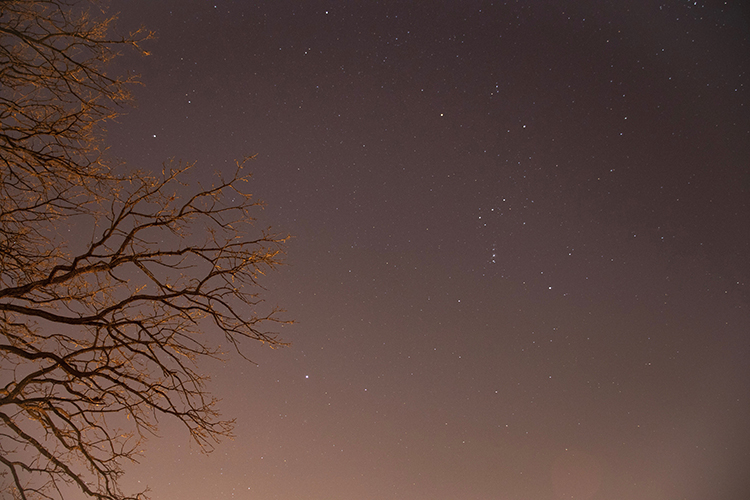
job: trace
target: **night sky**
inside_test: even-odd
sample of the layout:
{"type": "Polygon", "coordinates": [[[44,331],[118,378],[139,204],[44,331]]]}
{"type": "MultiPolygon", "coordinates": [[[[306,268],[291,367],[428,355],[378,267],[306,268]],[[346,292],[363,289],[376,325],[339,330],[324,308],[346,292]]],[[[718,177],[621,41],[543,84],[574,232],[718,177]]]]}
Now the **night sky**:
{"type": "Polygon", "coordinates": [[[107,127],[110,153],[133,167],[156,171],[167,158],[198,162],[190,183],[209,182],[214,171],[229,171],[237,158],[254,154],[252,192],[268,204],[257,224],[293,234],[283,268],[265,278],[267,305],[280,305],[296,323],[280,330],[292,347],[273,350],[256,343],[245,346],[256,366],[237,358],[204,365],[225,416],[237,418],[236,436],[205,457],[175,422],[162,419],[161,437],[149,439],[141,465],[130,467],[124,485],[137,489],[150,486],[152,499],[353,500],[745,500],[750,497],[750,27],[738,2],[577,1],[573,2],[179,1],[113,0],[112,10],[121,14],[114,32],[125,33],[142,25],[155,32],[148,58],[126,53],[111,69],[141,74],[136,106],[107,127]]]}

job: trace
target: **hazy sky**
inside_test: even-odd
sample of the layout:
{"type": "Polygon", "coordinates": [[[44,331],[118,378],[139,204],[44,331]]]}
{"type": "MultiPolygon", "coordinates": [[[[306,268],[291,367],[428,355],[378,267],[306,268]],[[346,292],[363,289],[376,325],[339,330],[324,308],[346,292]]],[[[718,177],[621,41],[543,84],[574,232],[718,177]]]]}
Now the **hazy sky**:
{"type": "Polygon", "coordinates": [[[634,1],[385,2],[367,1],[114,1],[120,33],[144,25],[157,33],[148,58],[124,56],[112,70],[140,72],[144,86],[135,89],[138,105],[108,127],[111,153],[140,168],[156,169],[170,157],[199,162],[192,182],[205,181],[243,155],[255,154],[253,192],[268,204],[258,224],[293,234],[284,268],[266,279],[268,304],[283,306],[298,323],[282,330],[291,347],[279,350],[247,345],[256,366],[239,360],[207,365],[224,414],[237,418],[236,438],[204,457],[172,421],[162,421],[162,438],[150,440],[141,466],[130,469],[127,485],[151,487],[153,499],[403,500],[742,500],[750,498],[750,75],[750,28],[738,2],[634,1]]]}

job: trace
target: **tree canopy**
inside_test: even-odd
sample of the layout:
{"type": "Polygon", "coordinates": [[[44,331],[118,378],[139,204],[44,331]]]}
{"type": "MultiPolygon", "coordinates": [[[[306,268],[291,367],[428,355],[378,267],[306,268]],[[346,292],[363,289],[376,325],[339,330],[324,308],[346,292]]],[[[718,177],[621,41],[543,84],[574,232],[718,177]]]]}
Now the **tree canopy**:
{"type": "Polygon", "coordinates": [[[219,416],[199,364],[201,359],[221,357],[228,347],[242,355],[242,340],[257,340],[274,346],[285,345],[265,325],[282,322],[275,308],[262,307],[260,276],[280,263],[286,237],[253,226],[260,204],[247,191],[246,159],[224,176],[218,175],[212,185],[193,187],[184,179],[191,166],[168,162],[155,174],[111,165],[102,142],[102,126],[131,98],[127,88],[134,78],[107,75],[107,63],[123,48],[144,52],[140,45],[151,35],[143,29],[120,39],[107,35],[114,19],[94,10],[94,6],[60,0],[19,0],[0,2],[0,364],[0,490],[9,497],[27,499],[63,499],[69,494],[107,500],[141,498],[142,492],[126,493],[117,485],[125,463],[136,459],[144,438],[155,431],[158,417],[169,416],[183,423],[200,446],[208,450],[217,439],[231,433],[232,422],[219,416]]]}

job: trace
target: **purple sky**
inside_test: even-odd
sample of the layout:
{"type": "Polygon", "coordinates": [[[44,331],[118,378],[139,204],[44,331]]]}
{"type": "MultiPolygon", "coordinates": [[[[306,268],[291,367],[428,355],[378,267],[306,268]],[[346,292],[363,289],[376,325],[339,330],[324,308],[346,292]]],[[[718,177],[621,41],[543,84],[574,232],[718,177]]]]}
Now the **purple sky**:
{"type": "Polygon", "coordinates": [[[238,359],[206,366],[225,416],[237,417],[236,438],[203,457],[174,422],[162,421],[162,438],[149,440],[142,466],[131,468],[126,484],[151,487],[153,499],[404,500],[743,500],[750,497],[750,144],[750,28],[738,2],[632,1],[521,2],[114,1],[121,33],[143,24],[157,34],[148,58],[125,55],[112,70],[140,72],[144,86],[136,88],[137,106],[108,127],[111,152],[135,167],[157,170],[168,157],[198,162],[194,183],[256,152],[253,192],[268,204],[259,224],[293,234],[284,268],[266,279],[268,303],[283,306],[298,324],[282,329],[290,348],[275,350],[246,346],[257,367],[238,359]]]}

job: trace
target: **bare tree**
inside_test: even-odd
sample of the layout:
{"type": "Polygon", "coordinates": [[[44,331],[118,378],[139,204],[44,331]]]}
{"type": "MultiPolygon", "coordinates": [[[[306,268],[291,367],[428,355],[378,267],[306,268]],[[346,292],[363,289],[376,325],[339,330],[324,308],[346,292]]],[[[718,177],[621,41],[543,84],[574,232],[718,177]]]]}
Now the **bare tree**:
{"type": "Polygon", "coordinates": [[[258,204],[246,191],[248,177],[240,161],[230,176],[194,190],[182,182],[189,167],[167,164],[157,176],[138,172],[121,175],[107,163],[100,140],[102,122],[113,117],[119,104],[130,99],[126,87],[130,79],[108,77],[104,66],[119,47],[138,47],[149,34],[140,30],[122,39],[106,38],[111,18],[93,15],[74,2],[20,0],[0,2],[0,329],[0,496],[25,499],[63,499],[69,494],[107,500],[141,498],[143,494],[127,495],[117,486],[125,463],[136,459],[144,437],[156,430],[157,417],[170,416],[182,422],[200,445],[208,450],[217,439],[230,433],[233,424],[218,415],[198,363],[201,359],[221,357],[226,350],[222,343],[242,355],[241,343],[245,338],[283,346],[275,334],[264,331],[266,322],[279,322],[275,308],[262,312],[259,276],[278,264],[285,238],[252,227],[258,204]]]}

